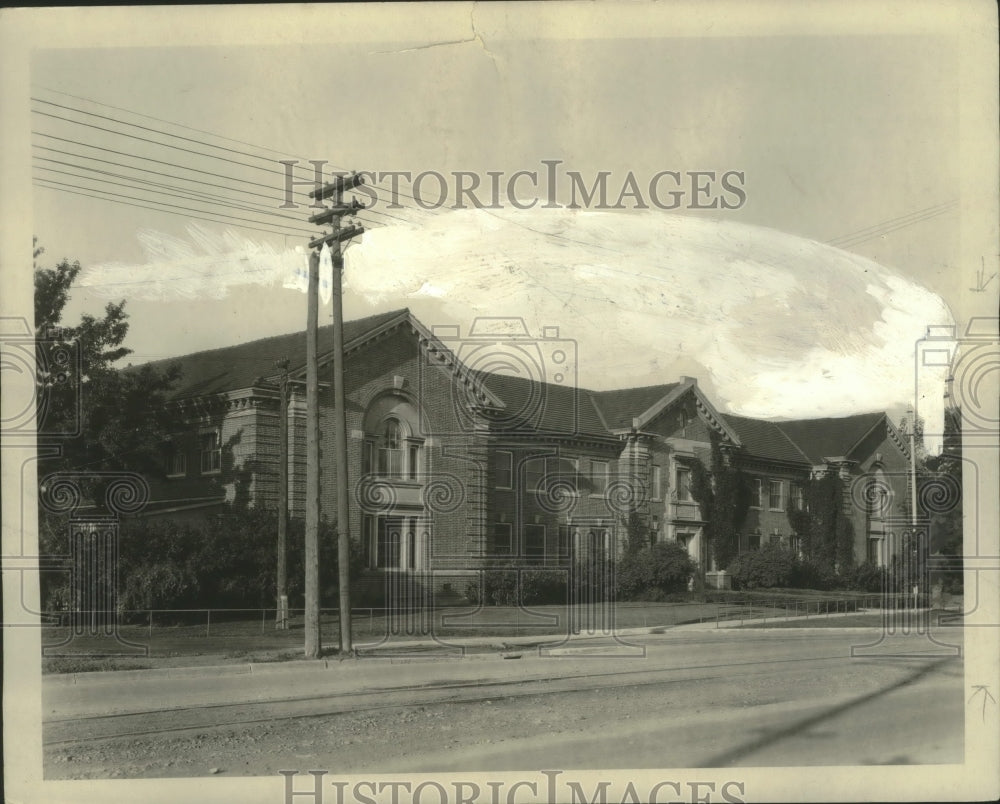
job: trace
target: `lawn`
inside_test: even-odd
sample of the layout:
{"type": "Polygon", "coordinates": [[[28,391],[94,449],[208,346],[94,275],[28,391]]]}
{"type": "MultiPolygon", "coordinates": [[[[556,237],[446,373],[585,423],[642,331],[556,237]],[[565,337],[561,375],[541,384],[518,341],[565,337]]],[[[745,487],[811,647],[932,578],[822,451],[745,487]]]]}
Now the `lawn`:
{"type": "MultiPolygon", "coordinates": [[[[498,650],[511,638],[547,637],[580,633],[603,634],[633,628],[666,628],[697,622],[708,624],[737,620],[752,625],[794,627],[797,623],[774,623],[775,618],[796,617],[811,625],[823,622],[827,613],[845,615],[878,604],[878,596],[862,598],[857,595],[780,590],[754,593],[708,592],[706,600],[687,602],[598,604],[591,606],[536,606],[527,608],[458,606],[393,615],[382,609],[358,609],[353,612],[352,635],[355,648],[363,650],[416,641],[444,643],[463,638],[485,639],[485,649],[498,650]]],[[[137,613],[117,630],[117,637],[72,637],[69,627],[43,628],[43,673],[57,673],[234,663],[253,663],[292,660],[301,656],[304,640],[302,612],[294,613],[286,630],[275,629],[273,610],[177,612],[137,613]]],[[[321,639],[325,655],[335,654],[339,639],[339,620],[334,610],[321,616],[321,639]]],[[[853,622],[853,616],[830,617],[829,626],[846,627],[853,622]]],[[[858,622],[878,625],[880,614],[858,615],[858,622]]]]}

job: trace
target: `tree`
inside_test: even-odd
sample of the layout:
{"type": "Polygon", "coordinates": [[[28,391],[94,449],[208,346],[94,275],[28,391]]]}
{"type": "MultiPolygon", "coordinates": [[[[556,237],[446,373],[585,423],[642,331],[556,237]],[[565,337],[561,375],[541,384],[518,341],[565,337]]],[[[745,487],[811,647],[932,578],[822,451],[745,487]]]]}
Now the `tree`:
{"type": "MultiPolygon", "coordinates": [[[[61,455],[43,458],[42,471],[133,471],[145,474],[162,473],[162,448],[172,420],[165,404],[170,388],[179,375],[177,366],[161,373],[147,366],[122,370],[116,365],[132,351],[123,345],[129,329],[124,301],[107,304],[101,317],[84,313],[76,326],[63,325],[62,319],[73,284],[81,270],[80,263],[63,260],[52,269],[34,266],[34,327],[39,350],[38,441],[59,444],[61,455]]],[[[100,494],[95,494],[97,482],[81,475],[78,480],[82,493],[100,504],[100,494]]],[[[44,250],[35,246],[35,260],[44,250]]]]}
{"type": "Polygon", "coordinates": [[[727,568],[739,553],[739,532],[749,509],[750,501],[750,487],[745,475],[724,453],[720,437],[712,432],[710,470],[698,459],[692,466],[691,494],[699,504],[705,521],[704,534],[711,548],[716,567],[727,568]]]}

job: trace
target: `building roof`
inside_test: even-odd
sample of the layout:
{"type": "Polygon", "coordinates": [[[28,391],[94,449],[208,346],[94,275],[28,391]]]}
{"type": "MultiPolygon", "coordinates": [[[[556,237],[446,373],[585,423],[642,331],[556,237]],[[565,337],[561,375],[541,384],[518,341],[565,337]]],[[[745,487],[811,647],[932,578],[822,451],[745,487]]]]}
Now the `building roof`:
{"type": "MultiPolygon", "coordinates": [[[[634,388],[596,391],[501,374],[474,371],[486,389],[505,405],[499,417],[501,426],[524,427],[546,434],[613,436],[615,431],[631,428],[633,421],[678,390],[685,383],[670,383],[634,388]]],[[[154,362],[147,365],[160,369],[179,364],[182,373],[171,399],[182,399],[250,388],[264,379],[277,377],[276,360],[288,358],[290,374],[305,368],[305,334],[300,331],[154,362]]],[[[839,418],[806,419],[776,422],[728,414],[718,414],[750,456],[796,464],[819,464],[827,457],[844,456],[886,415],[882,411],[839,418]]],[[[398,321],[414,320],[407,308],[344,322],[344,341],[346,346],[398,321]]],[[[333,350],[333,326],[329,325],[318,328],[318,351],[321,356],[333,350]]]]}
{"type": "Polygon", "coordinates": [[[607,391],[594,391],[590,392],[594,404],[610,430],[626,429],[632,426],[632,420],[646,411],[678,387],[680,383],[663,384],[636,388],[630,388],[607,391]]]}
{"type": "Polygon", "coordinates": [[[783,432],[778,423],[730,414],[721,414],[722,417],[737,434],[746,452],[752,456],[770,460],[801,464],[808,464],[812,463],[805,453],[783,432]]]}
{"type": "Polygon", "coordinates": [[[537,381],[528,378],[493,373],[477,372],[485,387],[505,404],[505,408],[500,417],[501,430],[505,424],[515,429],[527,426],[533,430],[546,433],[570,435],[583,434],[606,436],[611,435],[594,406],[593,399],[595,392],[569,386],[537,381]]]}
{"type": "MultiPolygon", "coordinates": [[[[163,369],[171,365],[180,365],[182,374],[170,398],[177,399],[200,396],[251,387],[261,378],[274,377],[278,372],[275,362],[286,357],[289,361],[289,371],[293,373],[305,365],[306,352],[305,333],[300,331],[227,347],[203,351],[174,358],[164,359],[148,364],[154,368],[163,369]]],[[[343,323],[345,344],[409,312],[406,308],[343,323]]],[[[320,355],[333,350],[333,325],[318,327],[318,351],[320,355]]]]}
{"type": "Polygon", "coordinates": [[[783,431],[814,464],[822,463],[825,458],[847,456],[853,447],[885,417],[885,412],[872,412],[844,417],[833,418],[804,419],[776,422],[777,426],[783,431]]]}

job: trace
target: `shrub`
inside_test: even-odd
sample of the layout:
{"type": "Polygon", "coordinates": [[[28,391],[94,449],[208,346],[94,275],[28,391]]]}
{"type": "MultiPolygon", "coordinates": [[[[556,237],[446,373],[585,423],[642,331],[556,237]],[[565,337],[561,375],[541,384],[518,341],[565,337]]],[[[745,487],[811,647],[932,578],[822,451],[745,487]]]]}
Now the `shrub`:
{"type": "Polygon", "coordinates": [[[886,568],[867,562],[855,566],[848,577],[848,587],[853,590],[867,592],[881,592],[886,579],[886,568]]]}
{"type": "Polygon", "coordinates": [[[562,604],[567,601],[567,577],[565,571],[527,568],[518,569],[512,564],[505,567],[483,571],[479,580],[468,582],[465,591],[465,596],[471,603],[492,606],[504,606],[562,604]]]}
{"type": "Polygon", "coordinates": [[[792,587],[801,582],[801,565],[795,552],[776,544],[767,544],[757,550],[741,554],[730,566],[730,570],[735,588],[747,590],[759,588],[783,588],[792,587]]]}
{"type": "Polygon", "coordinates": [[[616,584],[617,597],[621,600],[642,600],[657,601],[664,600],[670,595],[685,591],[696,568],[686,549],[676,542],[659,542],[650,546],[624,554],[618,562],[616,584]]]}

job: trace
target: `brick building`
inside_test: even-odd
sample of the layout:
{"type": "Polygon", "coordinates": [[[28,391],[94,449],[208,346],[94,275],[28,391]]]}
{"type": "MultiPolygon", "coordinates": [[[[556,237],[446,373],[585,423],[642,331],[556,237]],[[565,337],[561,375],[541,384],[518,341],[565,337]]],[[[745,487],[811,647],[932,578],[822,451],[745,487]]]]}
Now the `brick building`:
{"type": "MultiPolygon", "coordinates": [[[[885,563],[894,548],[880,514],[904,495],[908,449],[884,412],[842,418],[773,422],[719,413],[691,377],[674,383],[607,391],[575,389],[562,373],[549,371],[548,381],[490,371],[490,355],[519,358],[525,365],[568,360],[559,340],[531,339],[519,332],[453,341],[429,330],[405,309],[345,323],[345,372],[352,537],[361,540],[370,574],[405,573],[458,589],[476,570],[496,564],[562,566],[586,552],[608,554],[622,547],[627,516],[635,512],[652,540],[678,540],[697,560],[706,560],[702,513],[690,494],[693,462],[708,463],[713,431],[753,484],[754,495],[741,538],[742,551],[776,540],[795,547],[786,508],[800,503],[803,482],[831,470],[843,478],[845,507],[854,521],[855,559],[885,563]],[[874,492],[887,506],[855,505],[860,486],[870,499],[874,492]]],[[[152,514],[177,517],[203,515],[227,501],[275,506],[278,471],[278,359],[290,360],[289,449],[288,473],[291,514],[303,516],[305,504],[305,338],[296,333],[177,358],[183,373],[172,402],[182,422],[166,454],[166,476],[153,484],[152,514]]],[[[332,440],[331,327],[319,331],[320,374],[321,504],[325,516],[334,515],[336,481],[332,440]]]]}

